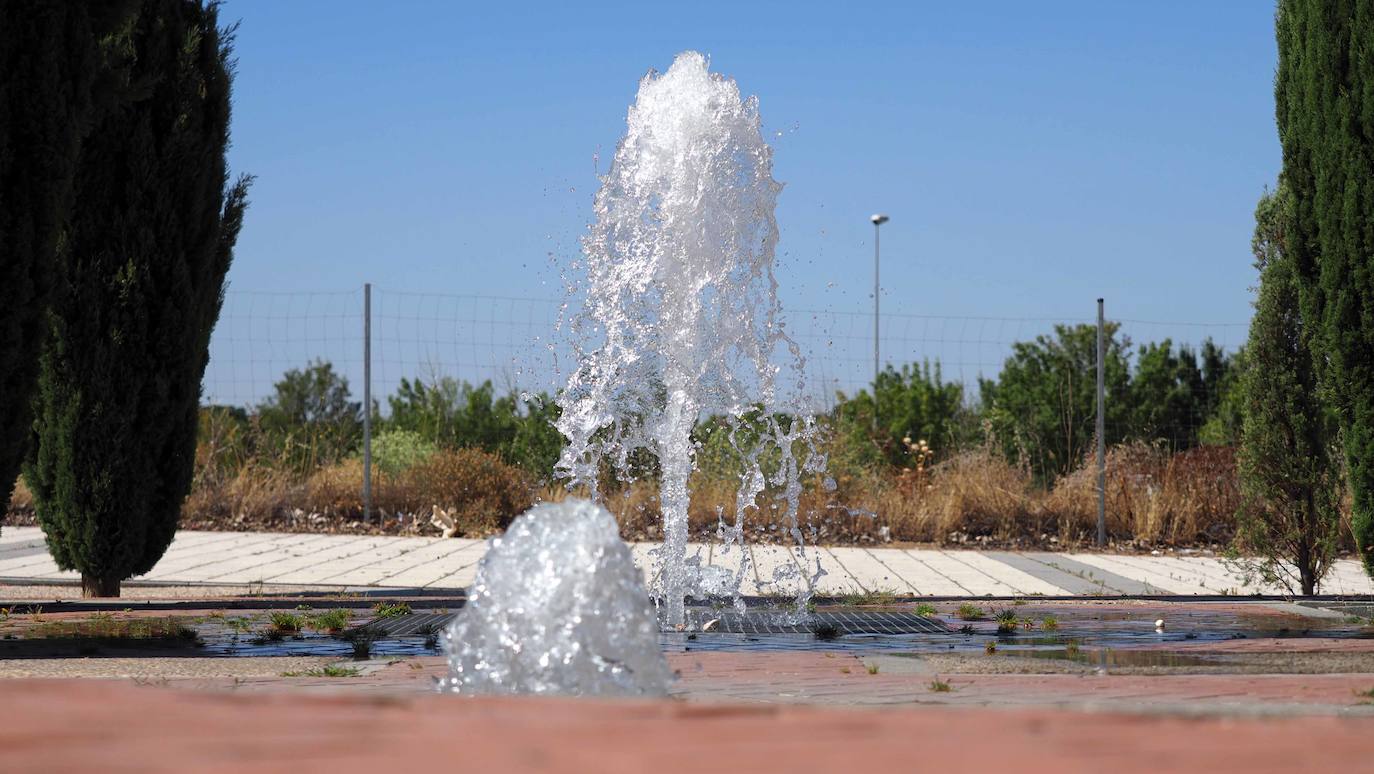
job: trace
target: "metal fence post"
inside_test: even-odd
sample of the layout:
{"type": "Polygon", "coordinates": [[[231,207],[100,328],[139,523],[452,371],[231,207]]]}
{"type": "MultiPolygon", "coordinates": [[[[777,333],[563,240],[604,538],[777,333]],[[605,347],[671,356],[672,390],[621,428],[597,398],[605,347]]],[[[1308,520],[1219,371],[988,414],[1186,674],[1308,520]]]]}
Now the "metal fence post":
{"type": "Polygon", "coordinates": [[[1100,297],[1097,301],[1097,351],[1096,392],[1097,480],[1098,500],[1097,545],[1104,548],[1106,544],[1105,505],[1105,345],[1104,300],[1100,297]]]}
{"type": "Polygon", "coordinates": [[[363,366],[363,491],[364,524],[370,521],[372,506],[372,491],[371,472],[372,468],[371,429],[371,295],[372,288],[371,283],[365,283],[364,288],[363,366]]]}

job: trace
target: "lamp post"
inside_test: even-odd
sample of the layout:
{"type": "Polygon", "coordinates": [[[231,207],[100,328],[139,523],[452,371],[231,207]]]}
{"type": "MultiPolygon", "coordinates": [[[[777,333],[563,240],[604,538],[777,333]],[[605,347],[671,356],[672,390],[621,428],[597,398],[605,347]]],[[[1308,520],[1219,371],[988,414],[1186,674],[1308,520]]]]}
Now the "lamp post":
{"type": "Polygon", "coordinates": [[[879,238],[881,225],[889,220],[887,214],[873,214],[870,219],[874,226],[875,231],[874,244],[874,367],[873,390],[874,407],[872,424],[875,436],[879,427],[878,416],[878,379],[880,371],[880,355],[879,348],[880,326],[880,283],[879,278],[880,256],[879,238]]]}

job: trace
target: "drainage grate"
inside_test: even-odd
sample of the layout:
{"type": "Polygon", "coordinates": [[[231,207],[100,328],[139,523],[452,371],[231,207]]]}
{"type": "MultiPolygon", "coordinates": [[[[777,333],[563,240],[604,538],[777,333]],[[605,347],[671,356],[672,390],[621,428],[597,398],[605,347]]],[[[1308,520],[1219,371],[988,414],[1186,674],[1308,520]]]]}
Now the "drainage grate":
{"type": "Polygon", "coordinates": [[[423,637],[440,630],[455,617],[456,613],[413,613],[406,615],[376,619],[352,630],[354,632],[366,632],[376,638],[423,637]]]}
{"type": "MultiPolygon", "coordinates": [[[[752,610],[742,614],[731,611],[716,612],[704,607],[688,610],[695,629],[702,630],[709,621],[717,621],[711,628],[713,632],[750,635],[813,634],[818,627],[832,627],[838,635],[882,635],[949,634],[952,630],[941,621],[907,612],[872,611],[820,611],[812,614],[807,622],[789,623],[785,614],[766,610],[752,610]]],[[[457,614],[450,613],[420,613],[374,620],[352,631],[365,631],[377,638],[422,637],[442,629],[457,614]]]]}
{"type": "Polygon", "coordinates": [[[725,633],[759,635],[796,634],[811,634],[821,627],[832,627],[837,635],[898,635],[951,633],[950,629],[941,621],[910,613],[879,611],[848,611],[840,612],[820,611],[812,614],[806,622],[790,624],[784,614],[767,611],[748,611],[742,615],[732,611],[713,614],[709,611],[692,611],[696,628],[701,629],[712,617],[718,617],[718,622],[711,630],[725,633]]]}

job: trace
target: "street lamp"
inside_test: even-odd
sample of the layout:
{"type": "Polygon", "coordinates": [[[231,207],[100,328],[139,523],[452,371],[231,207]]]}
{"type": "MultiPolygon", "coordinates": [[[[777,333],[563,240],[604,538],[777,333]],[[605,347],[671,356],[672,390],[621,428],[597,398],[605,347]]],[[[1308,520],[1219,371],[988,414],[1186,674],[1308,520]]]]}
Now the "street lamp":
{"type": "Polygon", "coordinates": [[[870,219],[874,226],[875,231],[874,252],[874,368],[873,391],[874,406],[872,423],[875,436],[878,429],[878,395],[877,391],[880,368],[879,340],[880,332],[880,290],[879,273],[880,257],[879,244],[880,226],[889,220],[887,214],[872,214],[870,219]]]}

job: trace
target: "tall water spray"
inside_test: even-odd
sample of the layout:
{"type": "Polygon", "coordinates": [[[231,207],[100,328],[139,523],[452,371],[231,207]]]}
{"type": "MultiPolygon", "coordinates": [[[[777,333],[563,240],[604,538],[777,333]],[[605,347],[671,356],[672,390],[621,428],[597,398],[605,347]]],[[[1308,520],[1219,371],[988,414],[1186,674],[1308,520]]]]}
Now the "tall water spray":
{"type": "MultiPolygon", "coordinates": [[[[772,150],[763,139],[756,97],[742,98],[736,82],[709,71],[707,58],[695,51],[680,53],[666,73],[645,75],[627,119],[628,127],[595,200],[595,222],[583,240],[585,306],[572,323],[578,364],[558,402],[563,411],[556,426],[570,441],[557,466],[567,477],[596,491],[603,464],[610,464],[622,480],[634,477],[646,451],[658,459],[664,542],[658,553],[657,591],[665,602],[668,625],[684,624],[685,598],[706,588],[720,594],[719,571],[709,574],[687,558],[689,485],[696,453],[691,432],[699,419],[711,415],[726,417],[732,445],[744,462],[732,528],[721,527],[726,544],[740,544],[746,511],[766,508],[777,515],[799,546],[803,538],[796,521],[802,474],[825,469],[810,441],[813,424],[798,404],[804,391],[800,350],[785,332],[773,269],[778,232],[773,212],[782,186],[772,178],[772,150]],[[769,465],[759,463],[766,447],[769,465]]],[[[740,551],[732,591],[738,601],[739,580],[749,571],[747,553],[740,551]]],[[[789,562],[775,578],[794,576],[806,585],[806,571],[789,562]]]]}

